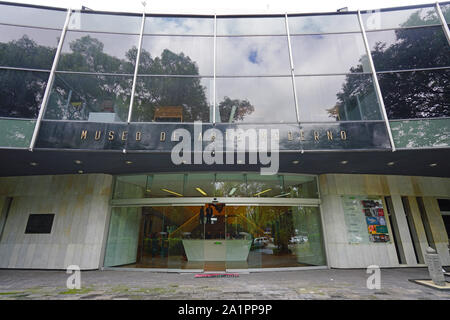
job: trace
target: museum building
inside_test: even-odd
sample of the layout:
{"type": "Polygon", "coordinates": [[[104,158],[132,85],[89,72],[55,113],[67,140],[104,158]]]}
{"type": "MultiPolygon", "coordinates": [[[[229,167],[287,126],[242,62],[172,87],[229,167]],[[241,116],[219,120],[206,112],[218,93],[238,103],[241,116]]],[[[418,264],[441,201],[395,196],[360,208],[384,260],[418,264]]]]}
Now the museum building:
{"type": "Polygon", "coordinates": [[[185,15],[141,13],[120,13],[65,9],[0,2],[0,268],[41,269],[63,269],[76,264],[83,270],[102,269],[141,269],[174,272],[287,270],[292,269],[424,266],[424,253],[429,246],[437,251],[443,265],[449,266],[450,193],[450,2],[366,11],[343,11],[326,13],[257,15],[185,15]]]}

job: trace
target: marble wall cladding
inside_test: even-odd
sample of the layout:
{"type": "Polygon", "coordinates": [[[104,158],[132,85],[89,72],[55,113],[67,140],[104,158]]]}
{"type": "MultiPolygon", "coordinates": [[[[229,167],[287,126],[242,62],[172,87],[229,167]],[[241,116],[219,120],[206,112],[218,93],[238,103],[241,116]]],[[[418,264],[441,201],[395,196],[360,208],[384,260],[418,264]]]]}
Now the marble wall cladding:
{"type": "MultiPolygon", "coordinates": [[[[388,218],[386,221],[391,241],[384,243],[352,244],[348,242],[341,195],[363,195],[384,197],[390,196],[393,203],[395,216],[397,220],[402,250],[404,251],[405,262],[402,266],[418,266],[415,256],[413,242],[409,230],[401,200],[402,196],[408,197],[413,222],[417,235],[417,240],[415,245],[420,247],[420,254],[424,253],[428,244],[416,197],[422,197],[425,209],[425,213],[428,219],[436,248],[444,265],[450,265],[450,258],[448,246],[448,238],[439,208],[437,198],[450,198],[450,179],[446,178],[399,176],[363,175],[336,174],[319,175],[319,181],[322,204],[321,206],[327,249],[329,266],[339,268],[365,268],[372,264],[382,267],[396,267],[401,265],[399,261],[394,243],[392,239],[392,227],[388,218]]],[[[386,211],[386,202],[384,206],[386,211]]]]}
{"type": "Polygon", "coordinates": [[[5,201],[8,196],[13,198],[0,242],[0,268],[64,269],[69,265],[78,265],[82,269],[96,269],[100,267],[102,246],[105,234],[112,184],[112,176],[101,174],[89,174],[85,175],[71,175],[16,177],[0,178],[0,202],[5,201]],[[29,214],[48,214],[55,214],[51,234],[24,234],[29,214]]]}

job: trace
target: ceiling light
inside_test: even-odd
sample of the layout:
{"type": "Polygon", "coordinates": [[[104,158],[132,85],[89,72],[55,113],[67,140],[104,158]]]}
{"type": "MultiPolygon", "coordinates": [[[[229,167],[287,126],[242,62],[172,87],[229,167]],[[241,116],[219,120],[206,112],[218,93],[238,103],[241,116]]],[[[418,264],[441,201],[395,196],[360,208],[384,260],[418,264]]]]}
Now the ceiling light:
{"type": "Polygon", "coordinates": [[[299,164],[299,160],[295,160],[291,162],[294,164],[299,164]]]}
{"type": "Polygon", "coordinates": [[[254,194],[254,196],[258,196],[264,193],[268,192],[272,190],[271,188],[264,190],[258,193],[254,194]]]}
{"type": "Polygon", "coordinates": [[[175,195],[182,197],[183,195],[179,193],[166,189],[162,188],[161,190],[175,195]]]}
{"type": "Polygon", "coordinates": [[[435,163],[433,163],[429,165],[431,166],[429,167],[435,167],[439,164],[435,163]]]}
{"type": "Polygon", "coordinates": [[[281,194],[274,197],[274,198],[278,198],[283,197],[290,195],[290,193],[283,193],[285,194],[281,194]]]}
{"type": "Polygon", "coordinates": [[[80,164],[83,162],[80,160],[74,160],[75,164],[80,164]]]}
{"type": "Polygon", "coordinates": [[[388,166],[392,166],[396,163],[394,162],[388,162],[387,164],[388,166]]]}
{"type": "Polygon", "coordinates": [[[129,165],[133,163],[132,161],[125,161],[125,163],[129,165]]]}
{"type": "Polygon", "coordinates": [[[198,187],[194,188],[200,193],[205,196],[207,196],[207,193],[200,188],[198,187]]]}
{"type": "Polygon", "coordinates": [[[230,190],[229,195],[230,196],[232,196],[235,192],[237,189],[238,188],[234,187],[230,190]]]}
{"type": "Polygon", "coordinates": [[[79,175],[80,174],[83,174],[85,172],[82,170],[78,170],[79,175]]]}
{"type": "Polygon", "coordinates": [[[30,162],[30,165],[32,166],[36,166],[39,164],[35,162],[30,162]]]}
{"type": "Polygon", "coordinates": [[[343,164],[347,164],[349,162],[346,160],[344,160],[339,163],[343,164]]]}

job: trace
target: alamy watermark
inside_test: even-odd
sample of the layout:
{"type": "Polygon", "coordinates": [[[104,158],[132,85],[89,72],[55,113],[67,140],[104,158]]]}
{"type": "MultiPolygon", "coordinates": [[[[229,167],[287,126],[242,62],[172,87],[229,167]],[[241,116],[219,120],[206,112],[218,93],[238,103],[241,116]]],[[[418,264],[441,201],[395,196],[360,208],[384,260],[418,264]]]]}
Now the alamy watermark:
{"type": "Polygon", "coordinates": [[[371,265],[367,267],[366,272],[367,274],[371,274],[368,278],[366,282],[366,284],[367,288],[371,290],[376,289],[378,290],[381,289],[381,271],[379,266],[377,265],[371,265]]]}
{"type": "Polygon", "coordinates": [[[66,285],[68,289],[81,289],[81,274],[80,267],[77,265],[69,265],[66,270],[66,274],[71,274],[68,278],[66,282],[66,285]]]}
{"type": "Polygon", "coordinates": [[[208,165],[217,164],[235,164],[235,155],[237,164],[261,164],[260,171],[261,175],[272,175],[277,173],[279,169],[279,129],[250,128],[245,129],[227,129],[224,134],[220,130],[213,128],[207,129],[204,133],[202,130],[202,122],[194,122],[194,138],[188,130],[181,128],[174,130],[171,135],[171,141],[180,142],[172,148],[171,155],[172,162],[177,165],[184,164],[204,164],[208,165]],[[209,142],[203,149],[203,142],[209,142]]]}

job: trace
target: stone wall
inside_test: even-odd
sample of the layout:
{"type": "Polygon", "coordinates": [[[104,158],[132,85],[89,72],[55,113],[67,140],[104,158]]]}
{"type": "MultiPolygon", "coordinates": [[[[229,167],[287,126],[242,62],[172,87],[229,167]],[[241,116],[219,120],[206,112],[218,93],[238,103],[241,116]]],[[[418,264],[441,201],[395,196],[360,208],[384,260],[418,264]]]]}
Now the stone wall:
{"type": "Polygon", "coordinates": [[[12,200],[0,242],[0,268],[55,269],[64,269],[69,265],[78,265],[82,269],[96,269],[100,267],[102,249],[106,227],[112,183],[112,176],[101,174],[85,174],[81,175],[69,175],[14,177],[0,178],[0,208],[9,196],[12,200]],[[24,234],[29,214],[48,214],[55,214],[51,234],[24,234]]]}

